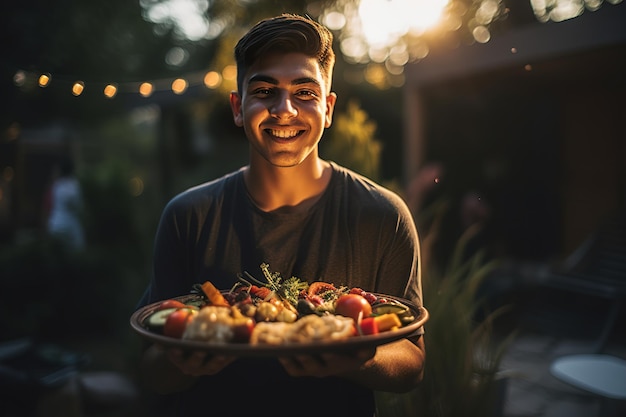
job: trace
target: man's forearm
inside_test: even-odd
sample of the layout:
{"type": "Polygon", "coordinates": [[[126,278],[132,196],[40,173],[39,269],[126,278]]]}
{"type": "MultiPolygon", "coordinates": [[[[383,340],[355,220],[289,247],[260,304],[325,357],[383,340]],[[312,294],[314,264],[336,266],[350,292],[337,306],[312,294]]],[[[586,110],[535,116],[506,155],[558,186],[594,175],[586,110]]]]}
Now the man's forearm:
{"type": "Polygon", "coordinates": [[[390,344],[379,346],[376,355],[367,363],[363,369],[344,375],[347,379],[365,386],[373,390],[380,391],[396,392],[400,393],[409,391],[417,386],[422,381],[425,356],[423,337],[414,343],[405,339],[390,344]]]}

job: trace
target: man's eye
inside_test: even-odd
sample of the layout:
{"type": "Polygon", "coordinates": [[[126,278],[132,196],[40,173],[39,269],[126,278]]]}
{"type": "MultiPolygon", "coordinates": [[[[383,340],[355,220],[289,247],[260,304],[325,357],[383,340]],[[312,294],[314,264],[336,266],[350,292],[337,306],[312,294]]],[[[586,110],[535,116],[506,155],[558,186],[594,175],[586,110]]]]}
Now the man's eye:
{"type": "Polygon", "coordinates": [[[302,98],[312,98],[317,97],[317,93],[311,90],[301,90],[297,92],[296,95],[302,98]]]}
{"type": "Polygon", "coordinates": [[[253,94],[258,95],[262,95],[260,96],[266,95],[270,95],[272,92],[272,90],[268,88],[258,88],[253,91],[253,94]]]}

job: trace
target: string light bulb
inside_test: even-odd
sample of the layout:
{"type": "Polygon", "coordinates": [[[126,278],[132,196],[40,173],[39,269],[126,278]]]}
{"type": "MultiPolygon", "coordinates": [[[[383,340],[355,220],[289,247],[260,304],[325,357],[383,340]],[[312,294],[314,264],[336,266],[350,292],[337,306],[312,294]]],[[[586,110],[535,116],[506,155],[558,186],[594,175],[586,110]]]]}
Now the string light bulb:
{"type": "Polygon", "coordinates": [[[80,81],[77,81],[73,84],[72,89],[72,94],[75,96],[80,96],[84,90],[85,86],[84,82],[80,81]]]}
{"type": "Polygon", "coordinates": [[[148,97],[152,95],[154,88],[153,84],[152,84],[148,82],[143,82],[139,87],[139,94],[144,97],[148,97]]]}
{"type": "Polygon", "coordinates": [[[38,79],[38,85],[43,88],[47,87],[51,81],[51,75],[48,73],[44,73],[40,75],[38,79]]]}
{"type": "Polygon", "coordinates": [[[110,99],[114,97],[117,93],[117,86],[113,84],[109,84],[107,85],[106,85],[103,92],[104,92],[105,97],[109,98],[110,99]]]}
{"type": "Polygon", "coordinates": [[[186,90],[188,85],[187,81],[181,78],[180,78],[173,80],[171,87],[173,92],[178,95],[183,94],[186,90]]]}
{"type": "Polygon", "coordinates": [[[215,89],[221,82],[221,76],[218,72],[214,71],[211,71],[206,73],[203,80],[204,84],[207,88],[215,89]]]}
{"type": "MultiPolygon", "coordinates": [[[[226,76],[221,72],[211,70],[188,74],[184,77],[169,80],[165,79],[123,83],[112,82],[104,84],[80,80],[72,81],[61,75],[55,73],[55,85],[60,85],[64,88],[70,88],[71,94],[77,97],[83,95],[87,83],[93,88],[100,90],[105,98],[111,99],[115,97],[121,92],[134,92],[145,98],[152,96],[156,91],[166,91],[178,95],[182,95],[192,86],[202,86],[212,90],[216,89],[228,78],[236,77],[236,68],[227,66],[225,70],[226,76]]],[[[13,84],[20,88],[25,88],[29,85],[35,84],[42,88],[50,87],[53,76],[50,72],[18,70],[13,74],[13,84]]]]}

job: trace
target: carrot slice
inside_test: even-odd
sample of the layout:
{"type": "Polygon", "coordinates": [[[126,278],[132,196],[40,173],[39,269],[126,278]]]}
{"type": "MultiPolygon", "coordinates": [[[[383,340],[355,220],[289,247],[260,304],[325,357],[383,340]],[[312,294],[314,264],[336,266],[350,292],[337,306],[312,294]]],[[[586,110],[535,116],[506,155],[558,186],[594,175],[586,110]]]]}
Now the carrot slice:
{"type": "Polygon", "coordinates": [[[229,307],[230,305],[223,295],[210,281],[206,281],[206,282],[202,284],[202,290],[208,299],[211,304],[217,306],[225,306],[229,307]]]}

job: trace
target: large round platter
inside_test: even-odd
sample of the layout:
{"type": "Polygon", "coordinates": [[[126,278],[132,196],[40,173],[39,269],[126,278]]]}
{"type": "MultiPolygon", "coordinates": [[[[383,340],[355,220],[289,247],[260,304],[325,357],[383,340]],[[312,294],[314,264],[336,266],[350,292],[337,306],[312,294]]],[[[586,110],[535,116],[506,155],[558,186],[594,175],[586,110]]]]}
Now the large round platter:
{"type": "MultiPolygon", "coordinates": [[[[160,302],[153,303],[145,306],[134,312],[130,319],[130,325],[139,335],[151,342],[167,347],[173,347],[189,351],[198,350],[217,355],[242,356],[286,356],[306,354],[317,354],[325,352],[335,352],[348,351],[377,346],[389,343],[416,333],[427,321],[429,317],[428,312],[425,308],[418,306],[406,299],[379,294],[376,295],[400,302],[408,306],[414,317],[413,321],[396,330],[382,332],[375,335],[355,336],[344,340],[277,345],[253,345],[245,343],[211,343],[203,341],[198,341],[179,339],[168,337],[150,330],[145,324],[147,318],[157,310],[160,302]]],[[[174,298],[185,303],[200,298],[195,293],[174,298]]]]}

